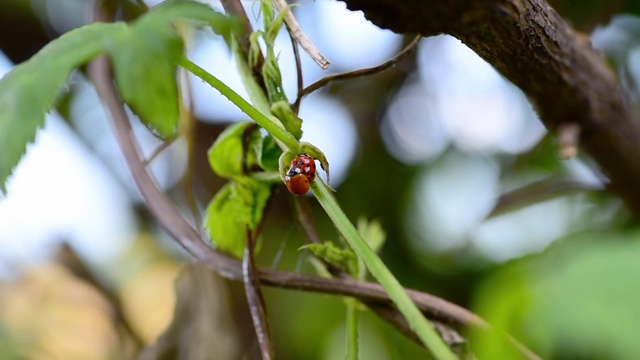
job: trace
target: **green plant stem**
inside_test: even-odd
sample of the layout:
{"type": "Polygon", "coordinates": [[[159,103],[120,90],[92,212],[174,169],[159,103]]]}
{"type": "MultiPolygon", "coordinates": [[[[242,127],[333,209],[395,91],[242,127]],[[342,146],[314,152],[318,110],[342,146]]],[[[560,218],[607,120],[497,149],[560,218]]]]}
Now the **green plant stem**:
{"type": "Polygon", "coordinates": [[[252,119],[259,125],[265,129],[273,136],[280,141],[291,151],[296,153],[300,147],[299,142],[289,133],[266,115],[259,111],[250,104],[234,91],[217,78],[186,58],[181,56],[178,61],[178,64],[198,77],[210,85],[218,91],[252,119]]]}
{"type": "Polygon", "coordinates": [[[260,111],[264,113],[270,113],[270,104],[262,89],[257,83],[252,70],[246,61],[247,55],[242,50],[236,41],[232,39],[231,50],[236,59],[236,64],[242,81],[254,106],[260,111]]]}
{"type": "Polygon", "coordinates": [[[357,300],[353,298],[346,298],[346,329],[347,349],[346,360],[358,360],[359,348],[358,319],[357,312],[357,300]]]}
{"type": "Polygon", "coordinates": [[[370,272],[387,292],[389,296],[406,319],[412,329],[436,359],[442,360],[457,359],[415,305],[401,285],[362,237],[341,209],[328,187],[319,176],[311,185],[312,191],[325,211],[356,254],[362,261],[370,272]]]}

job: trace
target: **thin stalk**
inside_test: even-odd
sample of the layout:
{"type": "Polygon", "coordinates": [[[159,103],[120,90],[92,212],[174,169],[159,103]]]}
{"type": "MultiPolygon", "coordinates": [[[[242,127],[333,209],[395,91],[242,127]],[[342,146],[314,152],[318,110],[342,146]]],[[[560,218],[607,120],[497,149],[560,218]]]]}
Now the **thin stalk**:
{"type": "Polygon", "coordinates": [[[262,79],[260,76],[255,76],[254,69],[250,68],[245,58],[248,56],[243,52],[239,45],[234,41],[231,42],[231,50],[236,59],[236,64],[242,81],[251,101],[258,110],[266,114],[270,114],[270,105],[264,90],[257,80],[262,79]]]}
{"type": "Polygon", "coordinates": [[[181,56],[178,61],[178,64],[204,81],[220,92],[224,96],[238,107],[243,112],[285,145],[290,151],[295,152],[301,147],[298,141],[289,133],[266,115],[259,111],[250,104],[234,91],[217,78],[186,58],[181,56]]]}
{"type": "Polygon", "coordinates": [[[273,350],[268,323],[266,316],[266,309],[262,293],[259,282],[257,278],[257,273],[253,255],[255,242],[253,234],[247,229],[247,246],[244,252],[244,256],[242,264],[243,279],[245,286],[245,291],[259,346],[262,360],[269,360],[273,359],[273,350]]]}
{"type": "Polygon", "coordinates": [[[357,300],[353,298],[346,298],[346,329],[347,349],[346,360],[358,360],[359,348],[358,318],[357,313],[357,300]]]}
{"type": "Polygon", "coordinates": [[[333,196],[331,191],[325,183],[317,176],[315,181],[311,185],[312,191],[325,211],[359,258],[365,265],[369,271],[386,291],[398,309],[406,319],[412,329],[436,359],[449,359],[453,360],[457,359],[419,310],[398,281],[362,237],[344,213],[333,196]]]}
{"type": "Polygon", "coordinates": [[[319,80],[309,86],[298,92],[297,98],[294,104],[299,104],[302,98],[319,89],[334,81],[357,78],[379,73],[388,69],[396,65],[402,61],[416,49],[419,42],[423,35],[416,35],[416,37],[398,54],[388,61],[375,67],[360,69],[340,74],[330,75],[319,80]]]}

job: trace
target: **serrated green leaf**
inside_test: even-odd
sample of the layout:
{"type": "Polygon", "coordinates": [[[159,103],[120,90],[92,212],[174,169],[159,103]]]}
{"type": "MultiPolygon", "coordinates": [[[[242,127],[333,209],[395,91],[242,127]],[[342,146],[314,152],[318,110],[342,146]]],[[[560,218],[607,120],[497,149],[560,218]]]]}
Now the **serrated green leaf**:
{"type": "Polygon", "coordinates": [[[189,1],[170,1],[159,6],[132,24],[127,32],[109,42],[107,50],[112,58],[116,81],[120,93],[123,99],[155,134],[162,138],[170,138],[176,135],[178,127],[179,111],[179,103],[175,64],[182,51],[182,42],[174,28],[174,23],[180,19],[191,19],[205,21],[223,34],[227,34],[235,22],[203,4],[189,1]]]}
{"type": "MultiPolygon", "coordinates": [[[[601,233],[588,236],[581,235],[568,242],[557,244],[539,256],[513,264],[486,283],[478,295],[477,309],[489,322],[527,344],[543,358],[559,358],[635,359],[640,357],[640,346],[636,335],[640,317],[637,308],[640,301],[640,234],[626,235],[601,233]]],[[[513,349],[504,348],[504,340],[492,333],[478,331],[472,344],[478,345],[478,358],[513,358],[513,349]]]]}
{"type": "Polygon", "coordinates": [[[29,60],[17,66],[0,81],[0,187],[4,192],[6,181],[26,150],[26,145],[34,140],[37,129],[43,125],[46,112],[52,107],[58,92],[73,69],[99,55],[104,40],[117,37],[126,29],[124,24],[119,23],[113,24],[96,23],[70,31],[45,47],[29,60]]]}
{"type": "Polygon", "coordinates": [[[270,185],[249,178],[242,177],[227,184],[218,192],[207,208],[205,225],[212,241],[219,250],[237,257],[242,258],[247,239],[247,230],[254,230],[262,218],[264,208],[270,195],[270,185]]]}
{"type": "Polygon", "coordinates": [[[154,134],[164,139],[175,137],[177,132],[179,115],[178,91],[176,80],[175,58],[181,52],[182,46],[180,39],[174,34],[167,34],[163,36],[158,34],[142,36],[141,32],[137,32],[130,29],[117,46],[117,50],[110,51],[117,85],[122,98],[133,110],[154,134]]]}
{"type": "MultiPolygon", "coordinates": [[[[220,176],[226,178],[230,178],[242,175],[243,143],[243,137],[246,130],[250,127],[255,126],[254,122],[246,121],[242,121],[231,125],[222,132],[208,151],[208,157],[211,168],[220,176]]],[[[256,127],[255,132],[259,132],[256,127]]]]}
{"type": "Polygon", "coordinates": [[[156,133],[165,137],[174,135],[177,124],[177,93],[174,72],[175,55],[180,51],[179,40],[173,31],[173,22],[178,18],[189,18],[206,22],[219,34],[229,40],[231,31],[238,26],[238,22],[214,11],[206,5],[187,1],[172,1],[161,5],[139,20],[129,29],[125,23],[97,23],[73,30],[53,41],[28,61],[18,66],[0,81],[0,143],[2,147],[0,154],[0,189],[6,191],[6,181],[26,150],[26,145],[34,140],[37,129],[43,125],[45,112],[51,108],[57,93],[72,70],[104,52],[109,52],[113,60],[119,88],[127,102],[156,133]]]}

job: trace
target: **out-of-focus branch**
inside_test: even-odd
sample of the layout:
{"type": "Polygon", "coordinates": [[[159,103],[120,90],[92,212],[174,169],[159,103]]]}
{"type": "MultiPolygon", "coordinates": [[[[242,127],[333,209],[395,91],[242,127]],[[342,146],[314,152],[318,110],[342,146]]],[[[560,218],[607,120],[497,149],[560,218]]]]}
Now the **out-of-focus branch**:
{"type": "Polygon", "coordinates": [[[64,242],[56,255],[56,260],[78,278],[88,283],[106,299],[111,305],[113,309],[113,316],[115,321],[126,337],[132,340],[135,345],[137,353],[144,345],[144,341],[131,326],[124,314],[122,304],[119,297],[113,290],[106,286],[93,274],[89,268],[68,243],[64,242]]]}
{"type": "Polygon", "coordinates": [[[597,191],[603,189],[603,185],[591,184],[580,181],[567,179],[562,180],[554,179],[547,179],[532,183],[503,194],[499,197],[492,211],[487,215],[487,219],[493,217],[528,206],[558,197],[578,192],[597,191]]]}
{"type": "Polygon", "coordinates": [[[379,73],[397,65],[415,50],[419,41],[422,37],[422,35],[417,35],[403,50],[391,59],[384,63],[374,67],[362,69],[334,75],[330,75],[319,80],[299,92],[295,104],[299,104],[300,100],[304,97],[334,81],[344,80],[362,77],[379,73]]]}
{"type": "Polygon", "coordinates": [[[296,66],[297,82],[297,98],[292,107],[292,109],[297,115],[299,110],[300,105],[301,95],[304,86],[303,81],[302,67],[299,49],[294,37],[290,33],[290,37],[296,66]]]}
{"type": "Polygon", "coordinates": [[[257,271],[254,259],[254,253],[256,236],[251,231],[247,229],[247,247],[245,248],[242,266],[243,270],[243,278],[245,286],[245,291],[249,308],[260,348],[261,355],[263,360],[269,360],[273,358],[273,350],[268,323],[267,321],[265,304],[260,287],[259,281],[256,277],[257,271]]]}
{"type": "Polygon", "coordinates": [[[523,90],[534,105],[546,127],[554,132],[561,123],[574,122],[580,127],[580,147],[592,156],[611,180],[610,187],[619,194],[636,216],[640,216],[640,166],[640,120],[634,110],[628,106],[621,88],[600,54],[583,41],[557,13],[543,0],[503,0],[499,1],[479,0],[428,1],[416,0],[343,0],[352,11],[361,10],[370,21],[379,26],[400,33],[421,33],[426,36],[447,33],[459,39],[492,65],[508,79],[523,90]]]}

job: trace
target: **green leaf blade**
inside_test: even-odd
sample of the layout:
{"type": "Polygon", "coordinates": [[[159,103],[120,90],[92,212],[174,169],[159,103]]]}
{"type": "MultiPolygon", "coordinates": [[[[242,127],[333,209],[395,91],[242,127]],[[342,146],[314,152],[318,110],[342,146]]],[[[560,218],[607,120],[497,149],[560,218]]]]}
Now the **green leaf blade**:
{"type": "Polygon", "coordinates": [[[175,61],[177,55],[181,52],[182,44],[177,35],[168,33],[161,36],[151,33],[147,34],[143,31],[133,31],[129,30],[110,51],[116,81],[120,93],[123,99],[149,128],[158,136],[165,139],[174,137],[177,132],[179,116],[179,105],[175,61]]]}
{"type": "Polygon", "coordinates": [[[247,240],[247,230],[254,230],[261,220],[264,208],[270,195],[270,185],[248,178],[240,178],[225,185],[216,195],[207,208],[205,224],[212,241],[219,250],[242,259],[247,240]]]}
{"type": "Polygon", "coordinates": [[[208,157],[211,168],[220,176],[226,178],[231,178],[242,175],[243,143],[243,135],[247,128],[254,123],[245,121],[233,124],[225,129],[218,137],[208,152],[208,157]]]}
{"type": "Polygon", "coordinates": [[[260,150],[259,164],[263,169],[271,171],[279,171],[279,159],[283,151],[277,144],[273,136],[268,135],[264,137],[262,145],[260,150]]]}
{"type": "Polygon", "coordinates": [[[43,126],[45,114],[52,107],[58,92],[73,69],[97,56],[101,51],[103,42],[110,38],[116,37],[125,30],[124,24],[112,24],[96,23],[70,31],[45,47],[29,60],[17,66],[0,81],[0,142],[2,149],[0,153],[0,188],[6,192],[6,181],[26,151],[27,145],[34,141],[38,129],[43,126]]]}
{"type": "Polygon", "coordinates": [[[164,139],[172,138],[177,134],[179,117],[179,96],[176,63],[183,50],[183,43],[176,30],[176,23],[180,20],[198,20],[209,24],[214,30],[227,38],[236,25],[236,21],[217,12],[205,4],[188,1],[169,1],[155,8],[130,26],[126,34],[110,42],[107,50],[112,60],[118,89],[123,99],[155,134],[164,139]]]}

